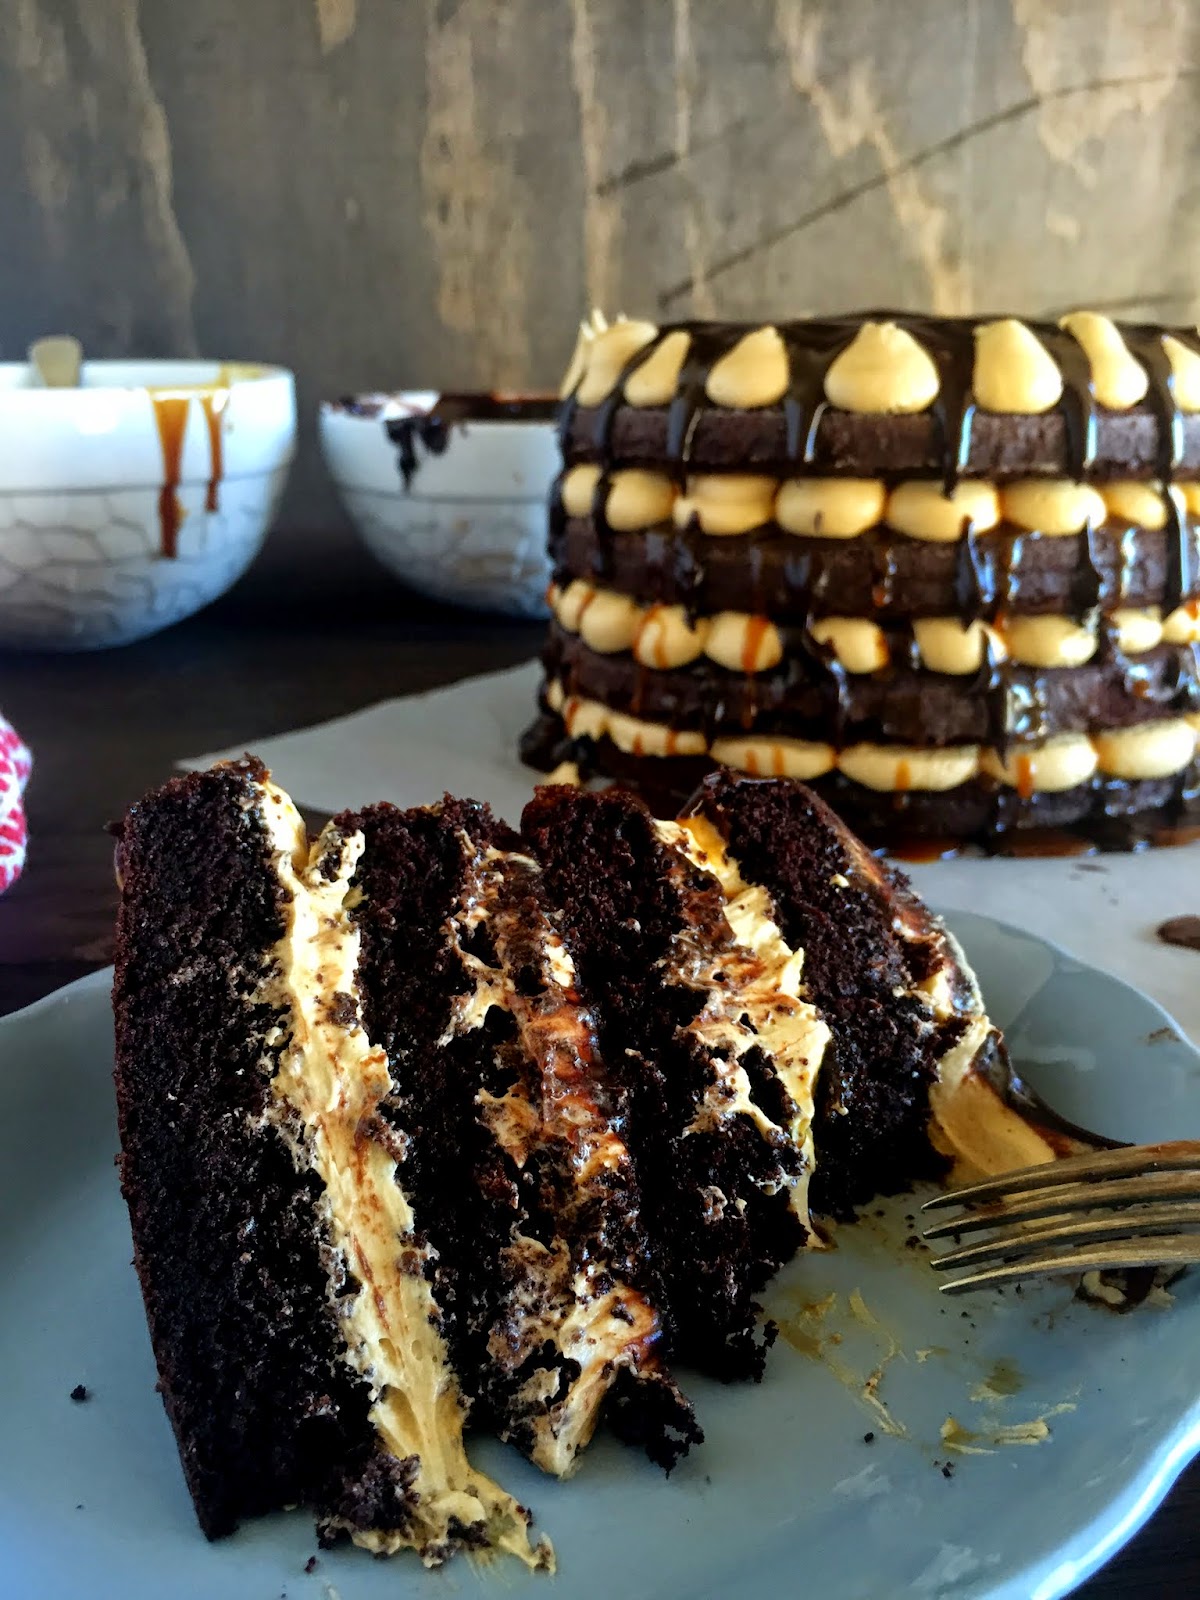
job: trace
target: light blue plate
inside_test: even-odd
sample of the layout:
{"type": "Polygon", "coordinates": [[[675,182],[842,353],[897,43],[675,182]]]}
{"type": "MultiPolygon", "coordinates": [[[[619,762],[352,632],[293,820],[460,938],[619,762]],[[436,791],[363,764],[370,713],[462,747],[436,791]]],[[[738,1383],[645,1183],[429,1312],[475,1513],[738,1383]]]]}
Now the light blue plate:
{"type": "MultiPolygon", "coordinates": [[[[213,1546],[198,1533],[159,1399],[115,1173],[107,974],[98,974],[0,1023],[0,1375],[0,1588],[12,1595],[171,1600],[384,1600],[490,1591],[574,1600],[700,1600],[820,1594],[824,1600],[891,1600],[896,1594],[1050,1600],[1078,1584],[1141,1525],[1200,1444],[1200,1274],[1178,1284],[1174,1305],[1120,1316],[1073,1301],[1066,1284],[960,1301],[939,1298],[923,1250],[904,1248],[911,1195],[837,1234],[837,1249],[793,1264],[766,1296],[785,1328],[761,1385],[728,1388],[685,1377],[708,1440],[670,1479],[605,1438],[596,1443],[574,1483],[553,1484],[500,1445],[478,1443],[477,1459],[533,1508],[558,1548],[559,1577],[527,1576],[511,1561],[482,1572],[463,1558],[432,1574],[407,1557],[381,1563],[351,1549],[321,1554],[311,1575],[303,1570],[317,1546],[305,1515],[275,1516],[213,1546]],[[998,1444],[999,1430],[1045,1418],[1051,1436],[1037,1445],[998,1444]],[[939,1433],[949,1415],[989,1454],[951,1454],[939,1433]],[[1010,1394],[993,1400],[979,1389],[989,1375],[1010,1394]],[[861,1393],[873,1373],[881,1414],[861,1393]],[[93,1393],[86,1405],[68,1398],[79,1382],[93,1393]]],[[[1200,1058],[1147,998],[1027,935],[965,913],[952,919],[1017,1060],[1057,1110],[1090,1126],[1131,1140],[1200,1135],[1200,1058]]]]}

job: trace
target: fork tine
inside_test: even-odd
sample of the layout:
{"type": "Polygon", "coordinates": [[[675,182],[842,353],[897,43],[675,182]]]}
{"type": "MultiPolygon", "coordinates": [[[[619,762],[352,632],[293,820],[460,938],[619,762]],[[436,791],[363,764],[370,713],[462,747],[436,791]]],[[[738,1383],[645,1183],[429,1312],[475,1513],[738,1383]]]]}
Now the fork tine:
{"type": "Polygon", "coordinates": [[[1032,1190],[1101,1178],[1114,1178],[1152,1172],[1200,1168],[1200,1141],[1183,1140],[1133,1147],[1125,1147],[1061,1159],[1021,1169],[936,1196],[924,1203],[921,1210],[933,1210],[955,1205],[966,1205],[996,1199],[1016,1191],[1032,1190]]]}
{"type": "Polygon", "coordinates": [[[1182,1266],[1200,1261],[1200,1236],[1177,1237],[1163,1236],[1122,1243],[1100,1244],[1088,1248],[1008,1263],[960,1278],[944,1280],[938,1285],[941,1293],[954,1294],[1002,1285],[1015,1279],[1062,1274],[1078,1275],[1091,1270],[1114,1270],[1135,1267],[1174,1265],[1182,1266]]]}
{"type": "Polygon", "coordinates": [[[1185,1227],[1200,1227],[1200,1203],[1187,1205],[1149,1206],[1107,1217],[1097,1217],[1078,1222],[999,1232],[989,1240],[932,1258],[930,1264],[935,1271],[945,1271],[989,1261],[1028,1256],[1050,1247],[1117,1241],[1135,1236],[1160,1234],[1165,1230],[1178,1234],[1185,1227]]]}
{"type": "Polygon", "coordinates": [[[1010,1198],[984,1205],[980,1209],[939,1221],[922,1232],[926,1240],[972,1232],[1020,1221],[1071,1212],[1146,1203],[1183,1203],[1200,1200],[1200,1172],[1167,1171],[1098,1181],[1067,1184],[1060,1188],[1045,1187],[1030,1192],[1018,1191],[1010,1198]]]}

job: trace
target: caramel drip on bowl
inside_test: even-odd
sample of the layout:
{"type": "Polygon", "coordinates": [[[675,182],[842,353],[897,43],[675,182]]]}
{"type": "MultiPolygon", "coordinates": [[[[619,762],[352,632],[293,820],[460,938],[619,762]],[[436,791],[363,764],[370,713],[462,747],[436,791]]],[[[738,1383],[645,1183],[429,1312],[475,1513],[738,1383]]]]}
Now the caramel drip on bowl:
{"type": "Polygon", "coordinates": [[[176,559],[178,552],[178,536],[182,518],[182,510],[178,496],[184,435],[188,418],[189,396],[168,391],[161,392],[149,390],[162,450],[163,480],[158,499],[161,555],[167,559],[176,559]]]}
{"type": "Polygon", "coordinates": [[[205,510],[213,513],[219,509],[219,488],[224,476],[223,438],[221,429],[223,416],[228,404],[230,392],[227,387],[200,394],[200,404],[206,420],[210,449],[210,475],[205,496],[205,510]]]}

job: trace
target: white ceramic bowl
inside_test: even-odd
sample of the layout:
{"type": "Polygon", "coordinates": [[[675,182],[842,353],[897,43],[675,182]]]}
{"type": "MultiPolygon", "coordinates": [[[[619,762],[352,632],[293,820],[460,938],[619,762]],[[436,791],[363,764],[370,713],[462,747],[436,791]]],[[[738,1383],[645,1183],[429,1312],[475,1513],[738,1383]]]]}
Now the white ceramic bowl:
{"type": "Polygon", "coordinates": [[[449,425],[442,453],[431,452],[414,429],[415,469],[406,488],[400,471],[400,448],[388,431],[389,421],[427,414],[439,397],[435,392],[414,391],[327,403],[320,410],[320,434],[325,457],[343,503],[360,534],[376,556],[413,589],[441,601],[522,617],[545,617],[545,591],[550,574],[547,552],[547,500],[559,463],[555,424],[549,420],[469,420],[449,425]]]}
{"type": "Polygon", "coordinates": [[[151,634],[195,612],[229,588],[257,555],[277,504],[294,450],[295,410],[293,376],[282,368],[201,361],[97,361],[85,363],[79,389],[32,388],[26,364],[0,365],[0,646],[76,650],[121,644],[151,634]]]}

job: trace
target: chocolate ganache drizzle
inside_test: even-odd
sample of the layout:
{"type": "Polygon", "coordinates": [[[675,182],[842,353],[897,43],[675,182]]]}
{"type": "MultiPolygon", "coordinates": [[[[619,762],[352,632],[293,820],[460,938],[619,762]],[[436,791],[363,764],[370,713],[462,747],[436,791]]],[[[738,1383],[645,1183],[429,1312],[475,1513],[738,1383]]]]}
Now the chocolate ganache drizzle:
{"type": "MultiPolygon", "coordinates": [[[[388,437],[397,447],[397,464],[405,489],[410,489],[420,464],[417,443],[429,454],[442,455],[448,447],[453,430],[477,422],[526,422],[553,421],[559,413],[559,403],[554,397],[534,395],[528,396],[486,392],[441,393],[429,409],[406,408],[399,414],[384,414],[384,425],[388,437]]],[[[342,402],[360,410],[361,402],[342,402]]]]}
{"type": "MultiPolygon", "coordinates": [[[[1200,358],[1200,335],[1193,329],[1121,324],[1120,339],[1145,374],[1145,398],[1119,410],[1098,401],[1091,353],[1072,328],[1038,320],[1015,325],[1038,343],[1061,380],[1054,404],[1025,411],[984,409],[975,393],[978,320],[877,311],[772,325],[786,358],[786,382],[771,404],[716,404],[709,389],[714,370],[756,327],[752,324],[682,321],[646,330],[601,399],[582,405],[577,381],[558,412],[565,466],[595,464],[589,519],[568,516],[557,484],[550,511],[550,551],[562,583],[585,577],[643,604],[681,606],[689,623],[725,610],[772,618],[786,641],[785,660],[769,674],[729,674],[701,663],[659,672],[590,656],[553,627],[546,662],[572,694],[601,685],[634,716],[660,714],[667,726],[700,727],[709,742],[736,729],[825,738],[837,747],[852,733],[863,738],[864,685],[812,631],[823,616],[867,617],[885,624],[886,663],[871,674],[876,701],[890,682],[913,706],[932,705],[911,619],[945,615],[987,629],[977,670],[952,680],[964,697],[984,708],[978,741],[1004,759],[1056,736],[1075,666],[1029,667],[994,645],[992,632],[1013,614],[1061,616],[1098,637],[1091,676],[1124,718],[1114,726],[1200,712],[1200,645],[1188,638],[1131,656],[1113,617],[1124,608],[1158,609],[1164,620],[1200,592],[1195,529],[1176,479],[1200,480],[1200,412],[1181,409],[1167,337],[1200,358]],[[709,536],[695,513],[684,526],[613,529],[606,514],[615,474],[632,468],[663,473],[683,490],[694,474],[766,474],[781,480],[848,477],[894,483],[932,478],[949,497],[963,480],[1064,479],[1084,486],[1153,480],[1162,488],[1164,527],[1090,514],[1078,533],[964,519],[959,539],[921,544],[875,526],[848,540],[761,526],[736,541],[709,536]],[[830,371],[869,323],[901,330],[936,369],[937,390],[927,402],[900,412],[842,410],[827,397],[830,371]],[[627,382],[679,334],[687,340],[672,391],[660,404],[630,404],[627,382]]],[[[1095,772],[1083,814],[1066,819],[1063,837],[1127,848],[1199,825],[1200,772],[1194,762],[1167,782],[1095,772]]],[[[983,779],[988,815],[931,792],[874,794],[871,814],[958,812],[971,835],[993,849],[1007,844],[1010,832],[1068,813],[1059,795],[1036,791],[1022,778],[1009,788],[983,779]]],[[[843,792],[856,787],[836,772],[815,786],[843,792]]],[[[922,743],[939,747],[943,731],[931,724],[922,743]]],[[[558,724],[558,747],[581,751],[558,724]]],[[[552,744],[549,712],[541,743],[552,744]]]]}

